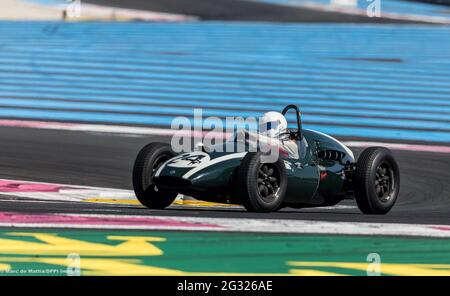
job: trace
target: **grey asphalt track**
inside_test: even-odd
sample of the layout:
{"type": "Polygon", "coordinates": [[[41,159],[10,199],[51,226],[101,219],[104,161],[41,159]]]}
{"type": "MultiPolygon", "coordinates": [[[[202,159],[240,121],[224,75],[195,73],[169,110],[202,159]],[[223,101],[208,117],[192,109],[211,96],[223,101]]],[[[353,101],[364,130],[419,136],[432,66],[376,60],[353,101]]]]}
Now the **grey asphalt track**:
{"type": "MultiPolygon", "coordinates": [[[[131,171],[135,156],[142,146],[151,141],[167,141],[169,138],[87,133],[83,132],[44,130],[21,128],[0,127],[0,178],[36,181],[126,189],[131,189],[131,171]]],[[[0,211],[31,213],[93,213],[133,215],[150,215],[224,217],[241,217],[338,221],[378,222],[383,223],[401,223],[450,224],[450,158],[448,154],[417,152],[393,151],[400,164],[402,181],[400,197],[394,209],[387,216],[369,216],[360,214],[357,209],[338,209],[334,210],[316,209],[303,209],[299,210],[285,209],[278,213],[262,214],[250,213],[239,210],[224,209],[216,210],[183,209],[177,208],[159,211],[150,210],[136,206],[112,205],[88,203],[53,203],[49,202],[31,203],[24,203],[7,196],[0,196],[0,211]]],[[[354,201],[345,201],[344,204],[354,205],[354,201]]],[[[361,149],[354,149],[357,156],[361,149]]]]}
{"type": "Polygon", "coordinates": [[[255,21],[284,22],[321,22],[344,23],[411,23],[410,21],[396,20],[381,17],[379,18],[373,18],[363,15],[356,15],[327,11],[323,11],[305,8],[289,6],[285,6],[244,0],[192,0],[188,1],[172,0],[153,0],[149,1],[135,0],[84,0],[84,2],[94,4],[124,8],[155,11],[160,12],[182,14],[196,16],[203,20],[255,21]]]}

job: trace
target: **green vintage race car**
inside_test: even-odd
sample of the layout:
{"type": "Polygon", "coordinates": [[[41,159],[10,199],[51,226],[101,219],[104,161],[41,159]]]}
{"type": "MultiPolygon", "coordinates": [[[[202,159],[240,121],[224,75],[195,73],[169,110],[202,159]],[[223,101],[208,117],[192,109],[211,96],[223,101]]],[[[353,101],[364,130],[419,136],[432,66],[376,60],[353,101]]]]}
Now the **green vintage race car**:
{"type": "Polygon", "coordinates": [[[299,152],[298,157],[294,159],[281,153],[275,162],[266,162],[262,160],[263,152],[224,152],[210,151],[204,146],[200,151],[178,154],[174,153],[169,144],[161,143],[150,143],[140,151],[135,162],[133,172],[133,184],[135,193],[139,201],[145,206],[152,209],[162,209],[172,204],[178,194],[188,195],[201,200],[242,205],[250,212],[271,212],[286,207],[298,208],[332,206],[346,199],[355,199],[360,210],[366,214],[387,214],[395,204],[399,191],[400,182],[399,167],[390,150],[383,147],[371,147],[364,150],[356,161],[351,150],[336,139],[319,132],[302,128],[300,113],[296,105],[288,105],[282,112],[283,116],[290,110],[296,111],[297,127],[288,131],[292,140],[297,142],[299,152]]]}

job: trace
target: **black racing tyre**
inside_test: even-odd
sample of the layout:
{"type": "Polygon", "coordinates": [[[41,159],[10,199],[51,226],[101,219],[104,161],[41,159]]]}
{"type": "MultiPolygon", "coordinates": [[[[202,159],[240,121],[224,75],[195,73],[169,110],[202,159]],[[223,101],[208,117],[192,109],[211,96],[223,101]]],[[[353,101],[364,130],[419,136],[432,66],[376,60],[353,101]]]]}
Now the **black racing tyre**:
{"type": "Polygon", "coordinates": [[[280,159],[273,163],[261,163],[261,152],[249,152],[242,160],[238,171],[236,191],[239,199],[247,210],[251,212],[270,212],[278,210],[283,202],[287,186],[287,177],[284,162],[280,159]]]}
{"type": "Polygon", "coordinates": [[[398,197],[400,186],[400,175],[398,165],[392,153],[389,149],[382,147],[371,147],[364,150],[359,157],[356,165],[355,180],[355,196],[358,207],[365,214],[386,214],[392,209],[398,197]]]}
{"type": "Polygon", "coordinates": [[[134,164],[132,180],[135,194],[141,204],[151,209],[162,209],[167,207],[173,203],[178,193],[176,192],[165,189],[158,188],[152,183],[153,175],[162,164],[176,155],[168,144],[162,143],[150,143],[142,148],[139,153],[134,164]]]}

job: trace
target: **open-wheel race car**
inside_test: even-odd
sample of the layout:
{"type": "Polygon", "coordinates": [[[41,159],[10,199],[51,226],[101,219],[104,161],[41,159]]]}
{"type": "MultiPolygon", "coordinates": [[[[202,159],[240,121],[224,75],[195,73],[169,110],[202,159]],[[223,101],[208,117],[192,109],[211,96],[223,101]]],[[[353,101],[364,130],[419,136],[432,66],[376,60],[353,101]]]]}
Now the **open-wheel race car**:
{"type": "MultiPolygon", "coordinates": [[[[302,128],[301,115],[297,106],[289,105],[280,113],[284,116],[290,109],[296,112],[296,129],[286,129],[282,132],[298,151],[294,153],[284,153],[283,149],[284,145],[280,145],[281,151],[275,161],[269,162],[262,160],[264,152],[258,151],[231,152],[212,150],[203,145],[199,151],[176,154],[167,143],[151,143],[142,148],[135,162],[133,172],[133,184],[135,193],[139,201],[145,206],[152,209],[162,209],[172,204],[178,194],[188,195],[201,200],[242,205],[250,212],[273,212],[285,207],[297,208],[330,206],[335,205],[345,199],[355,199],[360,210],[366,214],[385,214],[391,210],[398,198],[400,182],[399,167],[390,150],[383,147],[371,147],[363,150],[357,161],[349,148],[334,138],[319,132],[302,128]]],[[[235,136],[228,141],[238,141],[235,136]]]]}

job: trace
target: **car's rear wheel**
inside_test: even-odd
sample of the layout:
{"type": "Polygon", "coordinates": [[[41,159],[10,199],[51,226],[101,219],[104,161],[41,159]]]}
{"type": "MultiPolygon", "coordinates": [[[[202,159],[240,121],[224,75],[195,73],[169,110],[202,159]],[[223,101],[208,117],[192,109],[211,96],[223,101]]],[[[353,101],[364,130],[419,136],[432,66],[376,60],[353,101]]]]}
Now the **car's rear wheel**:
{"type": "Polygon", "coordinates": [[[242,161],[238,171],[237,186],[237,192],[239,199],[247,210],[253,212],[271,212],[279,209],[283,201],[287,186],[287,179],[285,169],[284,162],[280,159],[272,163],[265,163],[261,162],[261,152],[251,152],[246,155],[242,161]]]}
{"type": "Polygon", "coordinates": [[[355,187],[355,193],[356,201],[360,210],[366,214],[386,214],[392,209],[398,197],[400,186],[400,175],[398,165],[392,153],[389,149],[382,147],[371,147],[364,150],[361,154],[356,164],[355,187]]]}
{"type": "Polygon", "coordinates": [[[134,164],[133,173],[133,185],[136,196],[140,203],[145,206],[152,209],[162,209],[171,205],[177,196],[177,192],[159,188],[153,184],[152,180],[154,175],[161,165],[162,165],[168,160],[176,155],[168,144],[162,143],[150,143],[142,148],[139,153],[134,164]]]}

